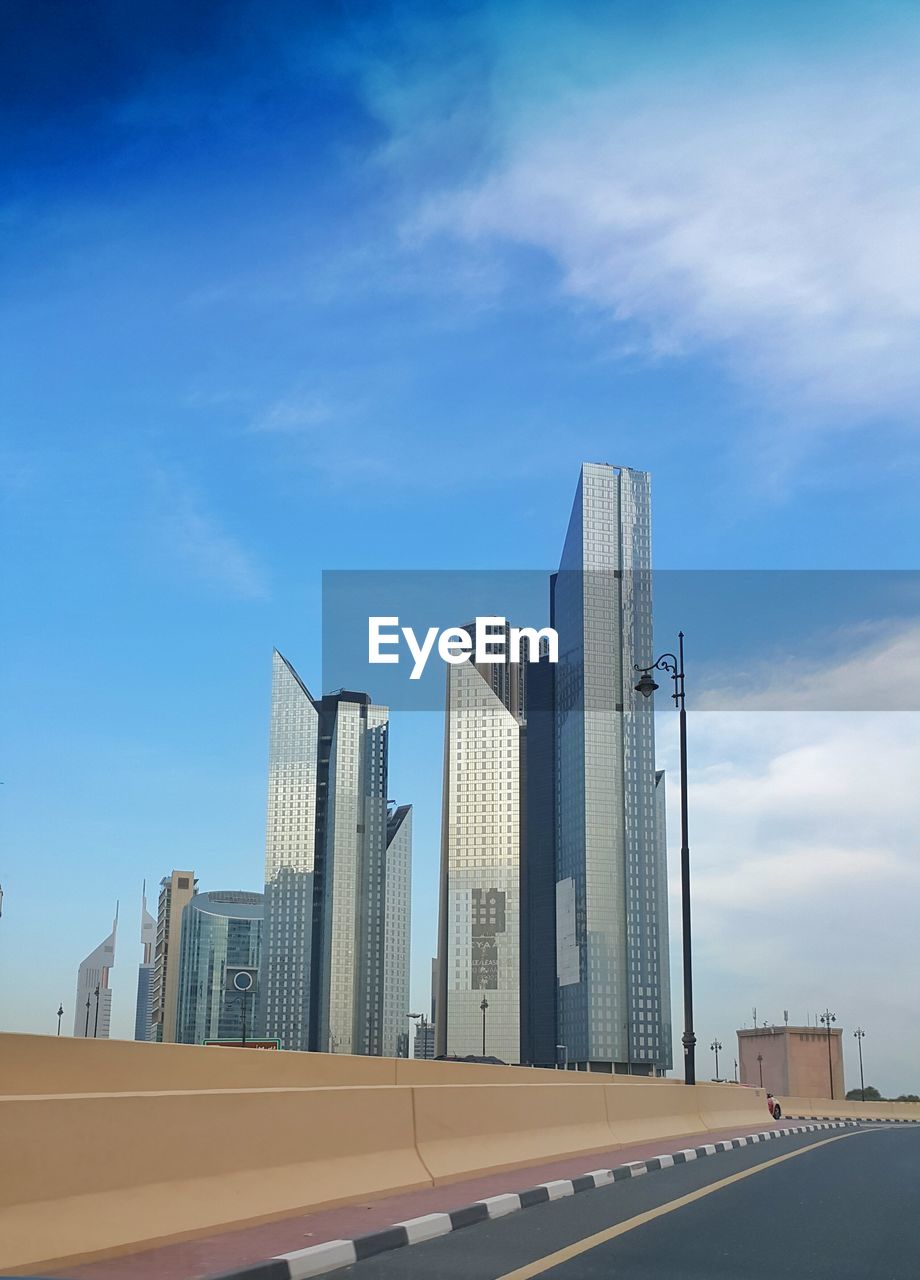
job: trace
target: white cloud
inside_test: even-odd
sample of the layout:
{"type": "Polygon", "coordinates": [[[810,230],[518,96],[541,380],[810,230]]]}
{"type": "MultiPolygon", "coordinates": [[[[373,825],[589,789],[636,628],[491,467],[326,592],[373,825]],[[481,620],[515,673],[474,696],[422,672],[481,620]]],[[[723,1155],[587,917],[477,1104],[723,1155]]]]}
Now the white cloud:
{"type": "MultiPolygon", "coordinates": [[[[838,652],[846,641],[847,656],[828,664],[817,644],[812,653],[781,659],[773,658],[753,670],[735,673],[719,670],[718,684],[703,692],[697,704],[704,709],[848,711],[920,711],[920,621],[897,624],[866,624],[828,638],[838,652]]],[[[859,588],[854,577],[854,593],[859,588]]]]}
{"type": "MultiPolygon", "coordinates": [[[[912,47],[893,50],[887,70],[844,63],[830,70],[806,66],[797,77],[780,67],[743,80],[722,73],[703,84],[661,77],[642,93],[617,88],[580,93],[573,88],[523,112],[492,150],[496,156],[483,180],[430,201],[418,223],[429,232],[446,230],[477,241],[498,237],[544,249],[560,267],[566,292],[607,312],[614,322],[635,321],[647,335],[648,349],[657,356],[715,348],[740,371],[793,401],[845,415],[910,407],[920,388],[920,139],[916,126],[920,97],[912,47]]],[[[612,330],[611,344],[635,342],[635,328],[612,330]]]]}
{"type": "MultiPolygon", "coordinates": [[[[846,1030],[845,1051],[851,1054],[852,1029],[860,1022],[872,1036],[870,1079],[885,1092],[917,1091],[920,1054],[920,942],[916,924],[920,885],[920,843],[916,791],[920,768],[920,714],[788,712],[694,712],[690,718],[690,839],[693,887],[697,1032],[703,1048],[715,1034],[730,1046],[732,1030],[750,1021],[752,1005],[761,1017],[781,1022],[784,1008],[794,1023],[803,1022],[828,1003],[846,1030]]],[[[663,712],[658,721],[659,754],[668,772],[670,822],[674,1023],[680,1033],[678,802],[674,718],[663,712]]],[[[709,1073],[709,1055],[700,1049],[701,1074],[709,1073]]],[[[854,1083],[855,1063],[848,1061],[848,1084],[854,1083]]]]}
{"type": "Polygon", "coordinates": [[[156,518],[158,541],[172,562],[179,565],[190,576],[226,594],[245,600],[260,600],[268,597],[269,591],[265,576],[254,555],[206,509],[203,501],[189,485],[173,476],[160,473],[155,478],[158,513],[156,518]]]}

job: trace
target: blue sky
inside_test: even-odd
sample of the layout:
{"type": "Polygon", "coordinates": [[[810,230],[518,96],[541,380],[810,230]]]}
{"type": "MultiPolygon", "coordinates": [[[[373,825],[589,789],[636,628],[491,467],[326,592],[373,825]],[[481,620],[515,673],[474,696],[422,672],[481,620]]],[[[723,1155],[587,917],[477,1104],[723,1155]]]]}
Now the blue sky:
{"type": "MultiPolygon", "coordinates": [[[[51,1031],[58,1000],[72,1004],[75,964],[106,933],[116,898],[123,900],[114,1021],[130,1034],[140,882],[191,865],[206,889],[260,885],[270,654],[276,644],[319,692],[322,569],[544,568],[556,564],[581,460],[621,462],[652,471],[656,565],[668,569],[911,569],[916,564],[920,178],[916,120],[920,23],[912,4],[376,4],[196,3],[64,5],[14,0],[4,6],[0,303],[0,473],[5,577],[1,968],[32,976],[1,1003],[0,1026],[51,1031]]],[[[419,714],[394,723],[391,791],[416,803],[416,1004],[434,937],[439,717],[419,714]]],[[[699,999],[719,1035],[780,981],[754,963],[736,992],[717,956],[704,957],[699,999]]],[[[911,670],[913,632],[864,615],[872,670],[911,670]]],[[[771,719],[744,744],[744,767],[766,778],[793,748],[771,719]]],[[[904,814],[883,855],[897,845],[897,866],[870,876],[898,900],[917,855],[916,828],[904,814]]],[[[737,730],[707,731],[700,769],[739,768],[737,730]]],[[[908,1088],[907,1050],[892,1040],[890,1087],[908,1088]]],[[[709,817],[712,848],[720,847],[726,812],[709,817]]],[[[804,718],[797,741],[830,741],[804,718]]]]}

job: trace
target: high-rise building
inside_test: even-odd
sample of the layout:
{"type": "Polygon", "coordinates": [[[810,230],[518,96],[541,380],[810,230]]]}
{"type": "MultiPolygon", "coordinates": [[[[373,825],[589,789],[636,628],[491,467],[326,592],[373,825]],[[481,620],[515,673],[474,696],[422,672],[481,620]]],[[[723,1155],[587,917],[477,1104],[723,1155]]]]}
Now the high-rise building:
{"type": "Polygon", "coordinates": [[[258,970],[261,958],[263,894],[240,891],[219,891],[196,894],[183,909],[178,966],[176,1041],[198,1045],[207,1039],[241,1039],[246,1032],[253,1039],[252,1029],[256,1011],[252,995],[235,990],[228,981],[228,968],[258,970]]]}
{"type": "Polygon", "coordinates": [[[412,811],[410,805],[392,807],[387,820],[384,933],[384,955],[382,1053],[386,1056],[407,1056],[399,1051],[404,1046],[408,1049],[407,1015],[409,1011],[411,899],[412,811]]]}
{"type": "Polygon", "coordinates": [[[663,816],[663,790],[656,786],[653,706],[634,690],[634,664],[653,660],[649,474],[604,464],[583,465],[559,568],[552,592],[552,624],[560,637],[554,696],[556,918],[558,1034],[570,1061],[590,1069],[650,1072],[671,1066],[663,816]]]}
{"type": "Polygon", "coordinates": [[[147,909],[146,888],[145,883],[142,892],[141,931],[142,959],[138,972],[134,1040],[139,1041],[146,1041],[153,1038],[153,985],[157,922],[147,909]]]}
{"type": "Polygon", "coordinates": [[[343,691],[315,700],[290,663],[275,650],[273,662],[265,881],[265,918],[259,1013],[261,1034],[281,1039],[283,1047],[360,1054],[394,1054],[398,1044],[392,1016],[394,1001],[405,1005],[402,982],[409,960],[397,958],[397,939],[408,941],[408,915],[403,929],[398,914],[408,911],[408,878],[411,861],[411,823],[407,806],[391,815],[387,803],[388,713],[365,693],[343,691]],[[387,927],[388,900],[396,913],[387,927]],[[388,996],[388,984],[397,984],[399,993],[388,996]]]}
{"type": "Polygon", "coordinates": [[[81,963],[78,970],[73,1036],[81,1038],[109,1038],[110,1030],[112,993],[109,984],[109,971],[114,967],[118,912],[117,908],[111,932],[81,963]]]}
{"type": "MultiPolygon", "coordinates": [[[[476,665],[473,654],[463,663],[448,666],[443,794],[436,1043],[438,1054],[465,1056],[484,1052],[510,1063],[521,1061],[521,939],[520,934],[521,780],[521,737],[525,695],[522,663],[510,661],[509,629],[491,625],[488,630],[493,635],[504,633],[504,660],[476,665]]],[[[475,640],[472,626],[465,631],[475,640]]]]}
{"type": "Polygon", "coordinates": [[[161,1042],[174,1043],[176,1039],[176,1019],[178,999],[178,976],[182,913],[197,891],[197,881],[193,871],[172,870],[171,875],[162,879],[159,893],[151,1000],[153,1032],[151,1038],[161,1042]]]}

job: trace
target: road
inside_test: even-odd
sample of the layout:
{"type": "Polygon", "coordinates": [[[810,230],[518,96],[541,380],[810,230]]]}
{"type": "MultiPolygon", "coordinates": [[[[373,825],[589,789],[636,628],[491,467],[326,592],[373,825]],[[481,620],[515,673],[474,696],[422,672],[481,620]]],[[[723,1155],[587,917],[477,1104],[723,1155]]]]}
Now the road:
{"type": "Polygon", "coordinates": [[[920,1126],[866,1128],[798,1135],[737,1150],[540,1205],[353,1265],[334,1274],[357,1280],[561,1280],[773,1280],[916,1280],[920,1273],[920,1126]]]}

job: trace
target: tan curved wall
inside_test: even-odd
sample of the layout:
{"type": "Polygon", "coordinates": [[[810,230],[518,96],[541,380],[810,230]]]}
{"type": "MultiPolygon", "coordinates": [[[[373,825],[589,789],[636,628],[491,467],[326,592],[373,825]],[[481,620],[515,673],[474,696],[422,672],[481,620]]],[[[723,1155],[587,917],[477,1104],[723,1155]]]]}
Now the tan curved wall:
{"type": "Polygon", "coordinates": [[[800,1116],[806,1118],[831,1118],[848,1119],[920,1121],[920,1103],[878,1102],[868,1102],[815,1098],[785,1097],[779,1099],[784,1116],[800,1116]]]}

